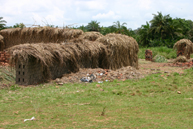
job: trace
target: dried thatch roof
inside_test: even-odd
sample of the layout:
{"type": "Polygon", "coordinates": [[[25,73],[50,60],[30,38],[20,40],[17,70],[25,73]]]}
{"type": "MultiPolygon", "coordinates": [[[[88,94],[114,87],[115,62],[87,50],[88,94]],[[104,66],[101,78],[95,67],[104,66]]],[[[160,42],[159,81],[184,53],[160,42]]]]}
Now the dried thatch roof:
{"type": "Polygon", "coordinates": [[[35,27],[37,28],[26,28],[20,29],[22,28],[5,29],[0,31],[0,34],[4,37],[5,49],[13,46],[16,45],[27,43],[58,43],[65,42],[71,39],[78,38],[81,34],[82,36],[83,32],[82,30],[74,29],[62,29],[46,27],[40,28],[35,27]]]}
{"type": "Polygon", "coordinates": [[[0,50],[1,52],[4,48],[4,38],[1,34],[0,36],[0,50]]]}
{"type": "Polygon", "coordinates": [[[175,43],[173,48],[179,50],[177,51],[185,49],[184,50],[184,54],[186,57],[189,52],[190,54],[193,53],[193,44],[190,40],[186,39],[182,39],[180,40],[175,43]]]}
{"type": "Polygon", "coordinates": [[[124,66],[132,66],[136,68],[138,68],[138,56],[137,54],[139,50],[138,44],[134,38],[124,35],[111,33],[97,39],[96,41],[102,42],[103,44],[107,46],[109,54],[108,56],[109,58],[110,66],[108,66],[112,69],[115,69],[120,68],[124,66]]]}

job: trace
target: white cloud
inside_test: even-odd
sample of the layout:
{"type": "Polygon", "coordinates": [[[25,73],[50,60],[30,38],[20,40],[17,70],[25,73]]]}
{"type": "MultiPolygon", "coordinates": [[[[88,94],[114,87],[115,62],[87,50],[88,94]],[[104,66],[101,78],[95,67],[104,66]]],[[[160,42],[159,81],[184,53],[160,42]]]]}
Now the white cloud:
{"type": "Polygon", "coordinates": [[[112,11],[107,12],[109,13],[100,13],[95,16],[94,16],[91,18],[97,20],[100,19],[98,20],[103,19],[116,19],[116,20],[121,18],[122,17],[116,14],[112,11]]]}
{"type": "Polygon", "coordinates": [[[176,17],[188,19],[193,20],[193,13],[192,9],[193,1],[191,0],[134,0],[75,0],[22,0],[18,1],[14,0],[1,0],[0,8],[1,8],[0,16],[5,18],[3,19],[7,21],[7,25],[13,25],[17,23],[32,24],[36,21],[36,23],[41,25],[44,23],[41,21],[46,21],[50,24],[58,25],[60,26],[78,23],[80,23],[76,25],[88,24],[92,20],[96,20],[103,25],[109,26],[113,24],[113,22],[120,21],[121,23],[126,22],[128,27],[135,29],[139,27],[143,24],[146,24],[146,21],[150,21],[153,17],[152,14],[157,14],[158,11],[165,15],[170,14],[170,16],[174,18],[176,17]]]}

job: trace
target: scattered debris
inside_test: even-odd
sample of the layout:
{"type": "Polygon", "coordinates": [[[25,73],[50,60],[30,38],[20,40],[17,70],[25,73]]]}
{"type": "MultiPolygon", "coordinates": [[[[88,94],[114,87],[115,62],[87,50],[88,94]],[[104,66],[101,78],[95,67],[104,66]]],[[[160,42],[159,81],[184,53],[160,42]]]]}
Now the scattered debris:
{"type": "Polygon", "coordinates": [[[29,121],[35,120],[35,117],[30,118],[32,119],[24,119],[24,122],[29,121]]]}
{"type": "Polygon", "coordinates": [[[91,69],[93,68],[83,68],[79,70],[79,72],[74,73],[66,74],[61,78],[57,78],[55,81],[57,84],[62,82],[63,83],[65,84],[66,83],[85,82],[83,83],[94,82],[102,83],[105,82],[110,82],[114,80],[120,80],[133,79],[137,79],[142,78],[145,76],[139,72],[140,71],[134,68],[135,67],[128,66],[115,70],[116,71],[112,70],[99,68],[91,69]]]}
{"type": "Polygon", "coordinates": [[[170,63],[164,65],[164,66],[177,67],[192,67],[193,65],[193,60],[188,62],[182,63],[183,62],[170,63]]]}

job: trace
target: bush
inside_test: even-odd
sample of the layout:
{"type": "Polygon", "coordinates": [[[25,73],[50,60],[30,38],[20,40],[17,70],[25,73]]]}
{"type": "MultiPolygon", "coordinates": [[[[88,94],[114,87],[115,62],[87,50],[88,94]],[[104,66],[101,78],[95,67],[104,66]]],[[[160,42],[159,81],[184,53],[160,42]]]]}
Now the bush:
{"type": "Polygon", "coordinates": [[[158,55],[156,55],[153,59],[154,62],[160,62],[158,63],[167,62],[167,60],[164,56],[158,55]]]}

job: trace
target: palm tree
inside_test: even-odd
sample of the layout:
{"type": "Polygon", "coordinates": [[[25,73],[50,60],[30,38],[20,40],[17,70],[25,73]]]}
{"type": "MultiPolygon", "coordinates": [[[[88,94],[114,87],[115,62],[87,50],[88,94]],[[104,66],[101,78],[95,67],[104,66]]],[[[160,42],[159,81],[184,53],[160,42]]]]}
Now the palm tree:
{"type": "Polygon", "coordinates": [[[117,29],[116,32],[117,33],[127,34],[128,32],[127,28],[128,27],[124,26],[128,24],[126,23],[125,22],[121,24],[118,20],[117,22],[112,22],[114,23],[113,27],[115,27],[117,29]]]}
{"type": "Polygon", "coordinates": [[[4,29],[4,28],[6,24],[4,23],[8,23],[4,20],[3,19],[2,21],[3,17],[0,17],[0,30],[4,29]]]}
{"type": "Polygon", "coordinates": [[[88,23],[87,27],[88,29],[88,31],[95,31],[99,32],[100,28],[100,24],[99,26],[100,22],[95,21],[91,21],[92,22],[88,23]]]}
{"type": "Polygon", "coordinates": [[[149,46],[149,41],[150,41],[152,37],[151,38],[150,25],[147,21],[146,24],[147,25],[142,25],[138,32],[140,36],[139,40],[139,44],[143,46],[149,46]]]}
{"type": "MultiPolygon", "coordinates": [[[[184,35],[183,34],[183,30],[181,26],[181,24],[179,24],[179,22],[175,20],[171,20],[169,23],[168,28],[167,26],[167,30],[168,36],[172,36],[171,37],[173,41],[174,39],[180,37],[178,38],[182,38],[184,35]]],[[[169,37],[167,37],[167,39],[171,38],[169,37]]]]}
{"type": "Polygon", "coordinates": [[[151,30],[154,35],[154,38],[158,38],[163,39],[165,38],[165,35],[166,37],[168,33],[167,29],[168,31],[169,22],[173,21],[172,20],[172,19],[169,14],[164,16],[163,16],[161,12],[158,12],[158,15],[154,14],[153,14],[154,16],[152,20],[150,21],[151,25],[151,30]]]}

